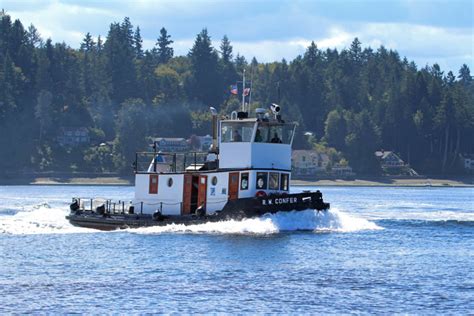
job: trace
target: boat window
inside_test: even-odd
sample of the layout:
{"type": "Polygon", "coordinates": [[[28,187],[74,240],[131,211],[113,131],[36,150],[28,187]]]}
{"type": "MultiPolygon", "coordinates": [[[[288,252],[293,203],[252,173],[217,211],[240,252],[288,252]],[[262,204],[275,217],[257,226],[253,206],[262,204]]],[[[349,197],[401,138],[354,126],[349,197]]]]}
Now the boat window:
{"type": "Polygon", "coordinates": [[[211,181],[212,185],[216,186],[215,185],[217,184],[218,180],[216,176],[214,176],[211,181]]]}
{"type": "Polygon", "coordinates": [[[268,173],[266,172],[257,172],[256,183],[256,188],[266,190],[267,188],[268,173]]]}
{"type": "Polygon", "coordinates": [[[278,190],[279,188],[279,173],[277,173],[271,172],[269,178],[269,189],[274,190],[278,190]]]}
{"type": "Polygon", "coordinates": [[[252,137],[253,132],[254,124],[253,122],[223,122],[221,125],[221,142],[250,142],[252,137]]]}
{"type": "Polygon", "coordinates": [[[280,186],[280,190],[287,191],[288,191],[288,185],[289,175],[284,173],[282,173],[281,176],[280,186]]]}
{"type": "Polygon", "coordinates": [[[168,187],[172,187],[173,183],[173,178],[169,177],[171,178],[168,178],[168,182],[167,185],[168,183],[168,187]]]}
{"type": "Polygon", "coordinates": [[[271,124],[264,122],[259,122],[257,129],[254,142],[276,143],[291,144],[292,142],[295,126],[294,124],[271,124]]]}
{"type": "Polygon", "coordinates": [[[249,173],[241,173],[241,182],[240,189],[243,190],[247,190],[248,188],[249,173]]]}

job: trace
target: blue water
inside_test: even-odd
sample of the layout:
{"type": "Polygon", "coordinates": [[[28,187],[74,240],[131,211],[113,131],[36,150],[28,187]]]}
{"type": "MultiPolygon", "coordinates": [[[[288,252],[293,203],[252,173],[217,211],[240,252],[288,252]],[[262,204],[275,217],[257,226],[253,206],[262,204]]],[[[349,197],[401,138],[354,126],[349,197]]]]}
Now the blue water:
{"type": "Polygon", "coordinates": [[[73,227],[64,219],[71,196],[101,196],[127,200],[133,196],[132,187],[42,186],[0,186],[0,313],[54,313],[235,313],[334,314],[349,313],[474,314],[474,188],[370,188],[332,187],[321,188],[327,201],[332,203],[332,210],[324,215],[309,210],[302,213],[271,216],[265,218],[199,225],[188,227],[172,226],[113,232],[101,232],[73,227]]]}

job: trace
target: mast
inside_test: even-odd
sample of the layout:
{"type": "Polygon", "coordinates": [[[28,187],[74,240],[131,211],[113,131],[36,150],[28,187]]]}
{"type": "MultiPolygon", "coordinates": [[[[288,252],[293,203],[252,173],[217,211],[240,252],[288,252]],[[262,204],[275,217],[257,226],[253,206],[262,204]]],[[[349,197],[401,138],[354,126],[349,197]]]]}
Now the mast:
{"type": "Polygon", "coordinates": [[[250,113],[250,108],[252,96],[253,86],[252,87],[253,79],[252,81],[253,77],[253,68],[251,72],[250,86],[249,99],[248,106],[248,110],[250,113]]]}
{"type": "Polygon", "coordinates": [[[243,69],[243,79],[242,96],[242,112],[245,112],[245,69],[243,69]]]}

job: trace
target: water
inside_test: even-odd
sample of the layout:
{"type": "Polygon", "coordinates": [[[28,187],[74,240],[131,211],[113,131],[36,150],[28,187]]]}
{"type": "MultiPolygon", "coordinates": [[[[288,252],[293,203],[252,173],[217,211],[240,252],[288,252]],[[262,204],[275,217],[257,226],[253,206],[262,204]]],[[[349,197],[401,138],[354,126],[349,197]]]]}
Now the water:
{"type": "Polygon", "coordinates": [[[384,188],[322,187],[325,199],[332,203],[332,210],[325,214],[309,211],[293,214],[279,214],[259,219],[202,224],[188,227],[177,225],[111,232],[103,232],[73,227],[64,219],[71,196],[100,196],[126,200],[134,196],[132,187],[46,186],[0,186],[0,313],[192,313],[241,313],[330,314],[351,313],[474,314],[474,188],[384,188]]]}

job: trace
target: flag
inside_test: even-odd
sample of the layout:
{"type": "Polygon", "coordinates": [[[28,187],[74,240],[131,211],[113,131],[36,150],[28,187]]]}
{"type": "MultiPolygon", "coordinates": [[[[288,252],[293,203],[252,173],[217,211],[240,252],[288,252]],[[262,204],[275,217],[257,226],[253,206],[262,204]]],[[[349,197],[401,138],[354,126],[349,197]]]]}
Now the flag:
{"type": "Polygon", "coordinates": [[[231,85],[230,88],[230,93],[235,95],[239,94],[238,93],[237,85],[231,85]]]}
{"type": "Polygon", "coordinates": [[[245,88],[243,92],[244,97],[245,96],[248,96],[250,93],[250,88],[245,88]]]}

